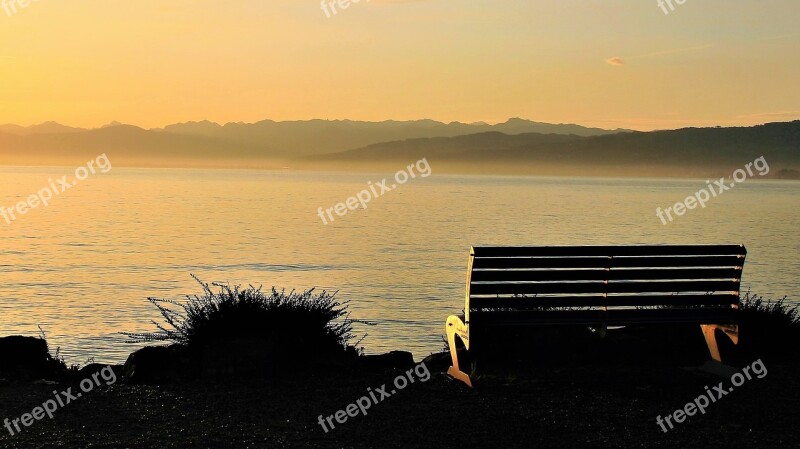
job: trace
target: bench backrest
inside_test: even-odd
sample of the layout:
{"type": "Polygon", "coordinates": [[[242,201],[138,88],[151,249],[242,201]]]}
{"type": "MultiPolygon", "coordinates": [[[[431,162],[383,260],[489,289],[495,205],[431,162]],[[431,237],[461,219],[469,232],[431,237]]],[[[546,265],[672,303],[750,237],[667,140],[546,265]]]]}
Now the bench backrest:
{"type": "Polygon", "coordinates": [[[470,252],[467,276],[465,319],[470,325],[543,324],[582,323],[628,324],[646,322],[698,322],[702,324],[713,324],[733,321],[734,310],[738,305],[740,285],[746,250],[743,245],[634,245],[628,246],[475,247],[470,252]]]}

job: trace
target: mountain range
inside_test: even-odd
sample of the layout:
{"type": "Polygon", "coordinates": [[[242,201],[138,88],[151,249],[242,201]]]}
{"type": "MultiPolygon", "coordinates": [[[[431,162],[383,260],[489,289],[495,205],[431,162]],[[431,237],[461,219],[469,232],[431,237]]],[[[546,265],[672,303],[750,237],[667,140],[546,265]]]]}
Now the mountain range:
{"type": "Polygon", "coordinates": [[[698,128],[645,132],[591,128],[570,124],[549,124],[514,118],[500,124],[445,122],[429,120],[368,122],[345,120],[321,120],[219,124],[208,121],[181,123],[157,129],[145,129],[115,122],[97,129],[74,128],[50,122],[34,126],[0,125],[0,165],[77,165],[105,152],[116,166],[169,167],[276,168],[365,170],[392,170],[425,157],[440,172],[504,174],[615,176],[706,176],[735,169],[762,156],[784,174],[800,168],[800,121],[731,128],[698,128]]]}
{"type": "Polygon", "coordinates": [[[663,131],[618,133],[598,136],[584,136],[528,133],[511,135],[493,132],[447,138],[410,139],[376,144],[340,153],[306,158],[309,165],[328,163],[343,167],[360,167],[372,169],[388,169],[399,165],[405,161],[415,161],[423,157],[446,172],[505,174],[606,176],[639,176],[700,177],[727,174],[762,156],[775,168],[773,175],[784,169],[782,177],[791,177],[792,170],[800,169],[800,121],[745,127],[723,128],[691,128],[663,131]]]}

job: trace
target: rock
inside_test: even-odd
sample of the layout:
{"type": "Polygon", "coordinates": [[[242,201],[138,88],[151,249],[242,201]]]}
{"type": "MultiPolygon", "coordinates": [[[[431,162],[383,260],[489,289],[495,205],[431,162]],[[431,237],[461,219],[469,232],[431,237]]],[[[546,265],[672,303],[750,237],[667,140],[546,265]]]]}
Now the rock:
{"type": "Polygon", "coordinates": [[[178,345],[167,346],[145,347],[131,354],[126,361],[122,369],[122,377],[127,381],[132,383],[149,384],[171,383],[186,380],[193,377],[190,360],[186,350],[178,345]]]}
{"type": "MultiPolygon", "coordinates": [[[[452,360],[450,352],[440,352],[431,354],[423,359],[422,363],[424,363],[430,371],[446,372],[452,364],[452,360]]],[[[458,350],[461,357],[466,350],[462,348],[458,350]]],[[[463,361],[463,357],[459,358],[463,361]]]]}
{"type": "Polygon", "coordinates": [[[277,342],[256,338],[226,338],[210,342],[192,351],[192,359],[199,375],[206,379],[231,380],[262,378],[290,378],[314,372],[321,369],[326,370],[339,368],[346,365],[347,360],[355,360],[357,354],[344,351],[300,351],[290,345],[284,347],[282,342],[277,342]]]}
{"type": "Polygon", "coordinates": [[[79,370],[75,377],[79,380],[92,378],[93,374],[100,373],[98,377],[102,383],[106,383],[110,381],[122,377],[123,371],[123,365],[112,365],[93,363],[85,366],[79,370]],[[107,367],[111,368],[112,373],[109,373],[107,367]],[[107,378],[111,380],[106,380],[107,378]]]}
{"type": "Polygon", "coordinates": [[[212,379],[251,378],[264,376],[276,370],[270,363],[270,350],[263,342],[256,340],[230,338],[218,340],[207,344],[200,348],[195,357],[199,361],[200,375],[205,378],[212,379]]]}
{"type": "Polygon", "coordinates": [[[40,338],[19,336],[0,337],[0,375],[11,379],[26,380],[46,378],[51,378],[60,374],[64,366],[51,358],[46,341],[40,338]]]}
{"type": "Polygon", "coordinates": [[[382,370],[405,369],[412,368],[415,364],[412,353],[405,351],[392,351],[388,353],[377,355],[369,355],[361,357],[360,360],[362,366],[368,369],[382,370]]]}

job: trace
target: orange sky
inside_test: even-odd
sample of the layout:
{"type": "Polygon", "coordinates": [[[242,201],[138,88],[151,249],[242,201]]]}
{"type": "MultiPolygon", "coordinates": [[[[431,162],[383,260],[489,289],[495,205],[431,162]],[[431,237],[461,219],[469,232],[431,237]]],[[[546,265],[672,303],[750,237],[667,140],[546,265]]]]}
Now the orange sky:
{"type": "Polygon", "coordinates": [[[74,126],[95,127],[114,120],[150,128],[188,120],[239,121],[349,118],[358,120],[419,119],[498,122],[516,116],[544,122],[570,122],[609,128],[653,129],[686,126],[738,125],[800,119],[800,34],[797,30],[800,2],[771,0],[745,2],[724,0],[688,0],[666,15],[655,0],[526,0],[467,1],[463,0],[362,0],[328,18],[317,0],[201,0],[71,1],[41,0],[23,8],[7,0],[8,12],[0,7],[0,122],[26,125],[51,120],[74,126]]]}

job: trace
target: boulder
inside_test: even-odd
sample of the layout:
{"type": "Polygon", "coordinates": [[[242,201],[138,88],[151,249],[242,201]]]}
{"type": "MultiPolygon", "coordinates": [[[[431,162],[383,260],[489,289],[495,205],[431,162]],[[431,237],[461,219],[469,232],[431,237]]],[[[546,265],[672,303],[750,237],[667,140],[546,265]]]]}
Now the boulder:
{"type": "Polygon", "coordinates": [[[184,347],[177,345],[163,346],[146,347],[134,352],[128,358],[122,368],[122,376],[127,382],[141,384],[156,384],[177,382],[194,378],[189,356],[184,347]]]}
{"type": "Polygon", "coordinates": [[[122,377],[123,367],[122,365],[112,365],[95,363],[91,363],[81,368],[75,376],[79,380],[88,379],[97,373],[101,373],[98,377],[102,383],[106,383],[114,379],[114,383],[122,377]],[[107,367],[110,367],[113,374],[110,374],[107,367]],[[107,378],[111,379],[108,381],[105,379],[107,378]],[[103,377],[104,374],[107,377],[103,377]]]}
{"type": "Polygon", "coordinates": [[[196,350],[193,359],[199,362],[199,373],[203,378],[214,379],[232,379],[262,377],[274,372],[277,368],[270,363],[271,357],[271,351],[262,341],[232,338],[230,339],[221,339],[207,344],[196,350]]]}
{"type": "Polygon", "coordinates": [[[199,375],[206,379],[227,380],[262,378],[290,378],[323,370],[334,370],[343,369],[353,365],[358,358],[357,352],[353,348],[343,351],[338,348],[334,350],[300,351],[292,346],[266,339],[252,338],[227,338],[214,341],[192,350],[191,357],[199,375]]]}
{"type": "Polygon", "coordinates": [[[399,369],[403,370],[415,366],[415,364],[412,353],[405,351],[392,351],[386,354],[362,356],[360,359],[361,364],[364,368],[378,370],[392,370],[399,369]]]}
{"type": "Polygon", "coordinates": [[[40,338],[19,336],[0,337],[0,376],[10,379],[27,380],[46,378],[52,378],[61,374],[66,367],[50,357],[46,341],[40,338]]]}
{"type": "MultiPolygon", "coordinates": [[[[423,359],[422,363],[423,363],[427,366],[429,370],[436,372],[446,372],[452,365],[452,358],[449,351],[447,352],[433,353],[423,359]]],[[[463,347],[458,350],[459,356],[459,360],[465,360],[466,356],[466,351],[463,347]]]]}

